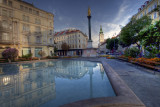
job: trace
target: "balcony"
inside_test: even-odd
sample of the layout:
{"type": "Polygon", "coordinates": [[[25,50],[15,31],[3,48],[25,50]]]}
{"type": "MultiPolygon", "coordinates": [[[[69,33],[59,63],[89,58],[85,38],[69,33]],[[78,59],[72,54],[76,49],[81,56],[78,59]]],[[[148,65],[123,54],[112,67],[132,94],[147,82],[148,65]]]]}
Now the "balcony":
{"type": "Polygon", "coordinates": [[[3,28],[5,27],[0,26],[0,31],[5,32],[12,32],[12,29],[8,28],[3,28]]]}
{"type": "Polygon", "coordinates": [[[2,44],[13,45],[15,45],[13,44],[18,45],[18,41],[8,40],[0,40],[0,44],[2,44]]]}

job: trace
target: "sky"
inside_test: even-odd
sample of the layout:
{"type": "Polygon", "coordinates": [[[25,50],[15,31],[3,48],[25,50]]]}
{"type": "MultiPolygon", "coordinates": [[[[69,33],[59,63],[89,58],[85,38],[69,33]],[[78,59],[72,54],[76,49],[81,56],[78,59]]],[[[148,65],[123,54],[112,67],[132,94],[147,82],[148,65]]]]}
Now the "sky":
{"type": "Polygon", "coordinates": [[[87,17],[88,11],[88,7],[92,8],[91,9],[91,17],[92,15],[91,22],[92,38],[94,47],[97,47],[99,42],[99,37],[100,25],[102,25],[102,27],[104,34],[104,38],[106,39],[116,35],[120,32],[121,28],[126,25],[132,16],[138,12],[138,8],[140,8],[142,4],[143,5],[146,0],[24,0],[24,1],[35,4],[34,5],[34,6],[46,11],[50,12],[54,14],[54,32],[62,31],[63,30],[69,28],[75,28],[80,30],[88,35],[88,21],[87,17]]]}

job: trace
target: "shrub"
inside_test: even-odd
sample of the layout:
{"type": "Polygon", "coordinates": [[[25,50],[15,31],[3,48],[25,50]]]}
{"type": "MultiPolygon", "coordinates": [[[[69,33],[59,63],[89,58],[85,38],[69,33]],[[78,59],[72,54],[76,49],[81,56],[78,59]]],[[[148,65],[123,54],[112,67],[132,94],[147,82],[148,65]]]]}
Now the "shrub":
{"type": "Polygon", "coordinates": [[[127,49],[124,51],[124,55],[127,57],[131,57],[135,58],[139,55],[137,54],[140,54],[140,50],[138,48],[134,47],[133,48],[127,49]]]}
{"type": "Polygon", "coordinates": [[[28,59],[32,58],[32,53],[29,54],[21,56],[23,57],[21,58],[24,58],[28,59]]]}
{"type": "Polygon", "coordinates": [[[125,57],[128,57],[129,55],[129,49],[125,49],[124,54],[125,57]]]}
{"type": "Polygon", "coordinates": [[[18,50],[15,48],[9,48],[7,49],[2,52],[2,56],[6,59],[8,59],[8,61],[14,61],[15,59],[18,55],[18,50]]]}
{"type": "Polygon", "coordinates": [[[130,48],[129,53],[130,51],[129,56],[130,56],[134,58],[135,58],[140,54],[140,50],[138,48],[134,47],[132,48],[130,48]]]}

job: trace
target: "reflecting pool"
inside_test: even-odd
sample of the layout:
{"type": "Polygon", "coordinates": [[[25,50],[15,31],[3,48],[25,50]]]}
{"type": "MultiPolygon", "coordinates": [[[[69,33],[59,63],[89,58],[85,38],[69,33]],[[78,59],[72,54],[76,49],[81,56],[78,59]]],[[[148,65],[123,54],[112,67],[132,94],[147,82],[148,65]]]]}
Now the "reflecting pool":
{"type": "Polygon", "coordinates": [[[85,61],[60,60],[59,60],[57,61],[51,61],[34,63],[16,64],[0,65],[0,107],[38,107],[36,106],[45,107],[58,107],[58,106],[70,103],[81,100],[100,97],[108,97],[115,96],[115,94],[111,86],[107,76],[105,72],[101,63],[100,63],[85,61]]]}

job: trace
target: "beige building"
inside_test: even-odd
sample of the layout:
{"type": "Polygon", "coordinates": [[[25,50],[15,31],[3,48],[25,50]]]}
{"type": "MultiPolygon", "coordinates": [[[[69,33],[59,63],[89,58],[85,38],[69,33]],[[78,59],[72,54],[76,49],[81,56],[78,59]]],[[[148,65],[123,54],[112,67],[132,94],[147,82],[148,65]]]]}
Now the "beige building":
{"type": "Polygon", "coordinates": [[[160,19],[160,17],[157,11],[154,11],[155,7],[156,9],[159,4],[160,6],[160,0],[149,0],[145,2],[144,5],[143,5],[138,9],[138,13],[135,15],[136,19],[139,19],[146,15],[147,15],[154,21],[152,22],[157,21],[160,19]]]}
{"type": "Polygon", "coordinates": [[[33,54],[33,57],[39,57],[38,52],[41,50],[45,51],[46,56],[50,55],[54,52],[53,45],[53,35],[52,33],[54,29],[53,24],[54,16],[53,14],[42,10],[35,7],[34,5],[21,0],[0,0],[0,57],[3,50],[10,47],[13,48],[17,48],[19,51],[19,56],[25,55],[31,53],[33,54]]]}
{"type": "Polygon", "coordinates": [[[83,49],[86,49],[87,48],[87,44],[88,38],[84,33],[79,30],[75,29],[68,29],[63,31],[57,32],[54,34],[54,41],[56,44],[55,46],[58,50],[58,55],[63,55],[61,56],[66,55],[71,55],[71,56],[82,55],[83,51],[83,49]],[[67,43],[67,44],[70,48],[68,52],[67,53],[67,54],[66,53],[66,52],[63,51],[61,47],[63,43],[67,43]]]}

